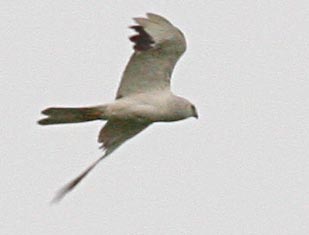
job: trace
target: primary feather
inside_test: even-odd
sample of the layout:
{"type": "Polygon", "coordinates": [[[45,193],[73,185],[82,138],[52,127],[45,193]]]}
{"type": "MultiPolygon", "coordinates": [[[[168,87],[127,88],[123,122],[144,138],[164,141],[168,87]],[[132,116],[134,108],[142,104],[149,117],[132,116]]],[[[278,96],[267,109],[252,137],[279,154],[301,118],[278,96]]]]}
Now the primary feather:
{"type": "Polygon", "coordinates": [[[116,97],[120,98],[131,95],[159,90],[170,89],[170,81],[172,72],[176,63],[179,59],[186,49],[186,42],[184,37],[180,30],[174,26],[166,19],[158,15],[147,13],[148,18],[134,18],[134,19],[138,25],[131,26],[138,34],[129,39],[135,43],[134,47],[135,51],[129,61],[123,74],[121,82],[118,89],[116,97]]]}

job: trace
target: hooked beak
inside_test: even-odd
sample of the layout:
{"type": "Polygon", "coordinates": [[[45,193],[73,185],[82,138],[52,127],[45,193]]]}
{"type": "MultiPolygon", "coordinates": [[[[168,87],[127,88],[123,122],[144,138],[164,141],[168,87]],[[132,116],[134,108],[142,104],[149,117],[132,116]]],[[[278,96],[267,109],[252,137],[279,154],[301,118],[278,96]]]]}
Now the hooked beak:
{"type": "Polygon", "coordinates": [[[196,111],[193,116],[194,117],[197,119],[198,119],[198,113],[196,111]]]}

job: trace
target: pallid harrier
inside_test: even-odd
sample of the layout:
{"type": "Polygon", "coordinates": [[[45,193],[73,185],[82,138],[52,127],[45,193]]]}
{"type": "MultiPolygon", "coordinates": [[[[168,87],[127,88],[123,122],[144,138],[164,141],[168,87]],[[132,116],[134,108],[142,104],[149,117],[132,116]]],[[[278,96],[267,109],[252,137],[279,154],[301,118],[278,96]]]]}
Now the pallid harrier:
{"type": "Polygon", "coordinates": [[[130,27],[138,33],[129,39],[134,43],[134,52],[123,74],[121,82],[114,102],[98,106],[75,108],[55,107],[47,108],[41,112],[48,117],[38,121],[39,125],[44,125],[85,122],[96,120],[107,120],[107,122],[99,133],[98,142],[102,144],[101,147],[105,150],[105,154],[96,161],[77,177],[62,188],[55,197],[54,201],[60,200],[80,182],[99,162],[110,154],[123,143],[145,129],[151,124],[155,122],[170,122],[198,116],[195,106],[187,100],[172,93],[170,89],[170,81],[172,72],[176,63],[186,49],[186,43],[183,33],[164,18],[156,14],[148,13],[146,18],[135,18],[133,19],[138,24],[130,27]]]}

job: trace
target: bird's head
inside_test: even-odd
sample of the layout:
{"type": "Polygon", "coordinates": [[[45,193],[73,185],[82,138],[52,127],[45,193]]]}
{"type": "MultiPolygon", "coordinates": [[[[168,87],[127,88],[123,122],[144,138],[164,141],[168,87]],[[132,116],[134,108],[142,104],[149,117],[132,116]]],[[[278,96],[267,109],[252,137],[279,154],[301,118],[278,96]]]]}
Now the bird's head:
{"type": "Polygon", "coordinates": [[[174,105],[173,105],[177,110],[179,112],[179,116],[183,118],[182,119],[193,117],[197,119],[198,119],[198,113],[196,108],[194,104],[193,104],[188,100],[184,98],[179,96],[175,96],[176,98],[174,101],[174,105]]]}

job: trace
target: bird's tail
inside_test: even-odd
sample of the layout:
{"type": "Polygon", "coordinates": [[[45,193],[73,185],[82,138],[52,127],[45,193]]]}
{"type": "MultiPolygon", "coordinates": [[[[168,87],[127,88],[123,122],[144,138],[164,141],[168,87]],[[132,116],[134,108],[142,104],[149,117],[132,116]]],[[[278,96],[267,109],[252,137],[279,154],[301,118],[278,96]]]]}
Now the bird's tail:
{"type": "Polygon", "coordinates": [[[54,107],[48,108],[42,111],[42,114],[48,116],[38,121],[38,124],[43,125],[59,124],[70,123],[75,123],[91,121],[101,119],[105,120],[104,119],[104,106],[97,106],[93,107],[71,108],[66,108],[62,107],[60,108],[54,107]]]}

